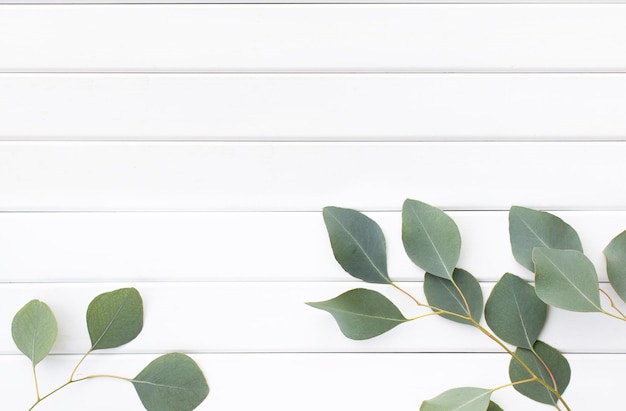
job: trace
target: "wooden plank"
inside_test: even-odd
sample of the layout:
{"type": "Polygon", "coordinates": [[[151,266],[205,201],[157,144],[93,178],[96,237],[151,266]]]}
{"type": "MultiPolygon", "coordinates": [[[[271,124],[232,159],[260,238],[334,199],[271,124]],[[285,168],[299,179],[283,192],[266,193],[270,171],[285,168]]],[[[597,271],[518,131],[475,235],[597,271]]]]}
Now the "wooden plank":
{"type": "Polygon", "coordinates": [[[237,143],[5,142],[0,144],[0,211],[216,211],[318,211],[328,204],[367,210],[398,210],[405,198],[415,198],[446,209],[507,210],[514,204],[550,210],[626,209],[626,192],[606,183],[626,174],[626,142],[567,143],[237,143]]]}
{"type": "Polygon", "coordinates": [[[510,5],[479,4],[450,6],[445,4],[299,5],[178,5],[142,6],[106,5],[85,7],[68,5],[47,7],[3,6],[0,15],[0,71],[80,71],[111,71],[294,72],[314,72],[501,71],[626,71],[626,58],[623,45],[626,40],[626,4],[562,5],[510,5]]]}
{"type": "MultiPolygon", "coordinates": [[[[146,311],[144,329],[137,338],[119,351],[125,353],[153,353],[168,350],[208,353],[257,352],[501,352],[501,348],[481,333],[468,327],[439,318],[428,317],[409,324],[404,324],[377,338],[364,341],[349,340],[342,335],[331,315],[308,306],[304,302],[328,300],[352,288],[365,287],[379,290],[395,302],[408,318],[429,312],[417,308],[411,300],[391,286],[371,286],[366,284],[313,282],[307,283],[172,283],[160,283],[52,284],[0,284],[0,299],[3,303],[0,324],[10,324],[13,316],[25,303],[36,298],[48,303],[57,316],[61,331],[54,352],[64,354],[78,354],[87,350],[90,345],[85,324],[85,312],[89,302],[99,293],[134,284],[142,294],[146,311]]],[[[575,313],[552,309],[541,338],[565,352],[626,353],[626,329],[622,322],[597,313],[575,313]]],[[[0,353],[18,353],[8,332],[0,335],[0,353]]],[[[424,301],[421,283],[398,283],[424,301]]],[[[482,283],[484,296],[488,295],[494,283],[482,283]]]]}
{"type": "MultiPolygon", "coordinates": [[[[320,212],[239,213],[235,212],[216,212],[212,213],[0,213],[0,277],[7,282],[61,282],[154,281],[347,281],[353,279],[335,262],[320,212]]],[[[512,272],[531,280],[532,274],[516,263],[510,250],[508,228],[508,211],[451,211],[450,215],[457,223],[462,234],[463,245],[459,266],[468,270],[482,281],[497,281],[504,272],[512,272]]],[[[626,212],[570,212],[558,211],[557,215],[569,222],[580,234],[586,252],[597,268],[600,280],[607,281],[602,251],[612,238],[626,228],[626,212]]],[[[401,216],[399,212],[369,212],[369,216],[378,222],[386,236],[389,272],[395,281],[419,281],[424,274],[406,256],[401,239],[401,216]]]]}
{"type": "Polygon", "coordinates": [[[277,74],[1,74],[0,79],[0,140],[227,140],[385,141],[470,140],[621,140],[626,134],[626,118],[620,108],[626,106],[626,74],[277,74]]]}
{"type": "MultiPolygon", "coordinates": [[[[444,390],[458,386],[477,386],[495,388],[508,382],[508,359],[506,355],[484,354],[369,354],[248,354],[192,355],[202,368],[211,388],[208,398],[197,410],[225,411],[255,409],[317,411],[321,409],[358,409],[364,411],[391,409],[399,411],[415,410],[423,400],[433,397],[444,390]]],[[[626,355],[607,355],[571,354],[567,356],[572,368],[572,380],[564,395],[573,410],[616,409],[623,402],[620,376],[626,364],[626,355]],[[603,395],[591,395],[600,391],[603,395]]],[[[42,409],[53,411],[74,409],[88,405],[90,411],[107,411],[113,409],[142,409],[131,385],[121,381],[103,379],[64,389],[40,404],[42,409]]],[[[0,384],[11,388],[3,393],[2,404],[11,409],[25,409],[33,403],[32,372],[25,357],[0,355],[0,384]]],[[[132,377],[157,355],[117,355],[105,354],[92,356],[81,366],[79,376],[105,372],[132,377]]],[[[78,360],[79,356],[53,356],[44,360],[38,367],[39,378],[43,393],[62,383],[78,360]]],[[[510,388],[495,392],[493,399],[508,411],[550,410],[555,408],[535,403],[510,388]]]]}

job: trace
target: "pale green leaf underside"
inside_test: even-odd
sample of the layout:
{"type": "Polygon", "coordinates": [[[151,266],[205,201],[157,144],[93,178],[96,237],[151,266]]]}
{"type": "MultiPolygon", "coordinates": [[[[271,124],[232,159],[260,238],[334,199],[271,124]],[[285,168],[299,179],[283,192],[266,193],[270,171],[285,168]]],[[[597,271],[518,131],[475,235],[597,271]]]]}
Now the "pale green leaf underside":
{"type": "Polygon", "coordinates": [[[368,217],[359,212],[354,210],[335,207],[324,207],[323,216],[335,258],[345,271],[354,277],[370,283],[389,283],[390,281],[387,271],[386,245],[384,235],[378,224],[368,217]]]}
{"type": "Polygon", "coordinates": [[[612,286],[621,299],[626,302],[626,230],[614,238],[603,251],[606,258],[608,278],[612,286]]]}
{"type": "Polygon", "coordinates": [[[547,315],[547,306],[537,295],[534,288],[524,280],[507,272],[494,287],[487,301],[485,308],[485,318],[489,326],[495,334],[503,340],[513,345],[530,349],[537,339],[544,326],[547,315]]]}
{"type": "Polygon", "coordinates": [[[486,389],[471,387],[463,387],[449,390],[429,400],[424,401],[420,407],[420,411],[486,411],[489,406],[492,391],[486,389]]]}
{"type": "Polygon", "coordinates": [[[402,214],[402,238],[405,250],[410,259],[419,267],[429,273],[442,278],[451,279],[460,255],[461,245],[461,237],[456,223],[443,211],[425,203],[414,200],[408,199],[403,203],[402,214]]]}
{"type": "MultiPolygon", "coordinates": [[[[554,378],[557,390],[560,394],[564,393],[570,381],[571,371],[568,361],[558,350],[541,341],[537,341],[534,346],[535,351],[547,366],[554,378]]],[[[558,403],[556,395],[551,392],[544,386],[537,382],[531,382],[515,385],[515,389],[522,394],[536,401],[547,404],[554,404],[558,403]]],[[[553,381],[545,367],[533,352],[527,349],[519,348],[516,351],[516,355],[537,375],[548,384],[554,387],[553,381]]],[[[530,374],[515,360],[511,359],[509,367],[509,374],[511,382],[522,381],[531,378],[530,374]]]]}
{"type": "Polygon", "coordinates": [[[510,240],[513,254],[516,260],[530,271],[534,271],[534,267],[532,257],[532,250],[536,247],[543,247],[557,249],[571,249],[583,252],[582,246],[578,235],[574,229],[568,224],[558,217],[546,212],[537,211],[529,208],[514,206],[510,208],[509,217],[509,226],[510,240]]]}
{"type": "Polygon", "coordinates": [[[558,250],[543,248],[534,248],[533,253],[533,258],[535,265],[535,278],[537,295],[546,303],[565,310],[584,312],[595,312],[602,311],[600,300],[600,295],[598,279],[594,266],[581,252],[573,250],[558,250]]]}
{"type": "Polygon", "coordinates": [[[87,310],[87,326],[92,345],[92,350],[118,347],[131,341],[141,332],[143,325],[143,304],[141,296],[135,288],[124,288],[101,294],[93,299],[87,310]]]}
{"type": "Polygon", "coordinates": [[[361,340],[372,338],[386,332],[407,320],[393,303],[383,295],[373,290],[359,288],[348,291],[331,300],[306,303],[311,306],[328,312],[334,317],[343,334],[350,339],[361,340]]]}
{"type": "Polygon", "coordinates": [[[58,328],[56,319],[49,306],[38,300],[32,300],[17,312],[12,321],[12,337],[18,349],[30,359],[34,366],[46,357],[52,348],[56,340],[58,332],[58,328]]]}
{"type": "MultiPolygon", "coordinates": [[[[453,274],[453,279],[463,294],[462,296],[452,282],[452,281],[426,273],[424,283],[424,292],[430,306],[463,316],[473,318],[476,322],[480,322],[483,309],[483,300],[482,289],[476,279],[468,272],[462,269],[456,268],[453,274]],[[465,301],[469,307],[470,312],[468,313],[465,301]]],[[[442,317],[455,322],[472,325],[471,321],[444,313],[442,317]]]]}
{"type": "Polygon", "coordinates": [[[147,366],[131,381],[144,407],[149,411],[191,411],[200,405],[208,395],[209,388],[203,373],[195,362],[185,354],[177,353],[170,353],[157,358],[147,366]]]}

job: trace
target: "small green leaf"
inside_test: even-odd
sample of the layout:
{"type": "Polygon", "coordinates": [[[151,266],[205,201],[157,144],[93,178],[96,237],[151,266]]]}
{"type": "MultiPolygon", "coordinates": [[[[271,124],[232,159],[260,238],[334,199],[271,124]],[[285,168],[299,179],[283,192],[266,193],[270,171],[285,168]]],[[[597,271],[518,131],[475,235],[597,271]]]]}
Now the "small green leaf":
{"type": "Polygon", "coordinates": [[[402,323],[408,321],[391,301],[376,291],[361,288],[348,291],[331,300],[319,302],[309,302],[308,305],[328,312],[333,315],[344,335],[350,339],[359,340],[369,339],[384,333],[402,323]]]}
{"type": "Polygon", "coordinates": [[[460,255],[461,239],[460,233],[456,224],[445,212],[435,207],[419,201],[407,199],[403,204],[402,215],[402,238],[407,255],[415,264],[430,274],[447,279],[451,279],[460,255]]]}
{"type": "Polygon", "coordinates": [[[170,353],[157,358],[147,366],[131,381],[144,407],[149,411],[191,411],[200,405],[208,395],[209,388],[203,373],[195,362],[185,354],[177,353],[170,353]]]}
{"type": "MultiPolygon", "coordinates": [[[[482,290],[477,280],[468,272],[462,269],[456,268],[453,275],[453,279],[461,291],[463,296],[459,292],[452,281],[426,273],[424,284],[424,291],[428,302],[430,306],[464,316],[473,318],[476,322],[480,322],[483,308],[483,299],[482,290]],[[465,302],[465,300],[469,306],[469,314],[465,302]]],[[[447,314],[440,315],[452,321],[472,325],[471,321],[447,314]]]]}
{"type": "Polygon", "coordinates": [[[489,406],[487,409],[487,411],[503,411],[503,410],[499,405],[492,401],[490,401],[489,406]]]}
{"type": "Polygon", "coordinates": [[[92,345],[91,350],[114,348],[132,341],[140,332],[143,326],[143,303],[139,292],[133,288],[125,288],[101,294],[92,300],[88,307],[86,318],[89,333],[92,345]]]}
{"type": "Polygon", "coordinates": [[[522,265],[531,271],[534,271],[532,256],[533,247],[543,247],[557,249],[572,249],[582,252],[582,246],[577,233],[572,227],[561,219],[547,212],[542,212],[527,208],[516,206],[510,208],[509,217],[509,224],[510,240],[513,254],[516,260],[522,265]]]}
{"type": "Polygon", "coordinates": [[[58,331],[57,322],[55,317],[49,306],[38,300],[32,300],[17,312],[12,321],[12,336],[15,343],[19,350],[29,358],[34,366],[46,357],[54,345],[58,331]]]}
{"type": "Polygon", "coordinates": [[[424,401],[420,407],[420,411],[486,411],[489,406],[492,391],[486,389],[471,387],[463,387],[449,390],[429,400],[424,401]]]}
{"type": "Polygon", "coordinates": [[[604,250],[604,254],[606,258],[608,278],[612,286],[622,300],[626,302],[626,230],[613,239],[604,250]]]}
{"type": "Polygon", "coordinates": [[[534,288],[524,280],[507,272],[494,287],[487,301],[485,308],[485,318],[489,326],[495,334],[503,340],[513,345],[530,349],[537,339],[545,323],[547,314],[547,306],[537,295],[534,288]]]}
{"type": "Polygon", "coordinates": [[[382,231],[376,222],[359,212],[354,210],[335,207],[324,207],[323,216],[335,258],[345,271],[354,277],[370,283],[391,283],[387,271],[387,263],[385,239],[382,231]]]}
{"type": "Polygon", "coordinates": [[[546,303],[565,310],[584,312],[595,312],[602,311],[600,300],[599,283],[595,268],[585,255],[578,251],[570,250],[559,250],[543,248],[534,248],[533,253],[533,258],[535,265],[536,294],[546,303]]]}
{"type": "MultiPolygon", "coordinates": [[[[570,382],[571,370],[567,359],[556,349],[541,341],[537,341],[534,346],[535,355],[531,350],[520,348],[516,349],[516,355],[538,376],[545,382],[554,388],[554,383],[556,383],[557,392],[562,395],[570,382]],[[544,362],[546,366],[543,365],[539,358],[544,362]],[[549,374],[547,370],[546,365],[550,372],[549,374]],[[551,372],[554,382],[550,375],[551,372]]],[[[535,381],[532,382],[513,385],[515,389],[522,394],[534,400],[542,403],[554,405],[558,402],[556,395],[551,392],[544,386],[535,381]]],[[[515,359],[511,359],[509,367],[509,373],[510,379],[513,383],[531,378],[531,376],[515,359]]]]}

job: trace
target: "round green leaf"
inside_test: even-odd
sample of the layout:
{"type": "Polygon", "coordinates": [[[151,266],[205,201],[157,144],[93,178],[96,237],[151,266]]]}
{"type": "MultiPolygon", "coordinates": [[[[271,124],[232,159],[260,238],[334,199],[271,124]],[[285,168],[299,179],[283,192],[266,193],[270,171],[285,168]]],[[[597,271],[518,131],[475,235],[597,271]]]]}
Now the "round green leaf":
{"type": "Polygon", "coordinates": [[[599,281],[594,266],[582,252],[571,250],[559,250],[543,248],[534,248],[533,253],[533,258],[535,265],[535,278],[537,295],[546,303],[566,310],[584,312],[595,312],[602,311],[600,300],[599,281]]]}
{"type": "Polygon", "coordinates": [[[49,306],[38,300],[32,300],[17,312],[12,321],[12,337],[19,350],[29,358],[34,366],[46,357],[54,345],[58,332],[57,322],[55,317],[49,306]]]}
{"type": "Polygon", "coordinates": [[[407,255],[415,264],[427,272],[436,276],[448,279],[452,278],[454,269],[459,259],[461,246],[461,237],[456,223],[443,211],[425,203],[408,199],[403,203],[402,216],[402,238],[407,255]]]}
{"type": "Polygon", "coordinates": [[[612,286],[622,300],[626,302],[626,230],[613,239],[604,250],[604,254],[606,258],[608,278],[612,286]]]}
{"type": "Polygon", "coordinates": [[[348,291],[331,300],[306,303],[311,306],[329,312],[335,319],[344,335],[350,339],[361,340],[372,338],[386,332],[407,320],[393,303],[383,295],[373,290],[359,288],[348,291]]]}
{"type": "Polygon", "coordinates": [[[512,252],[516,260],[522,265],[531,271],[534,270],[532,255],[533,248],[538,247],[543,247],[557,249],[572,249],[582,252],[582,246],[578,235],[572,227],[561,219],[547,212],[542,212],[527,208],[516,206],[510,208],[509,217],[509,229],[512,252]]]}
{"type": "Polygon", "coordinates": [[[133,288],[125,288],[101,294],[92,300],[88,307],[86,318],[88,330],[92,345],[91,350],[103,349],[117,347],[133,340],[141,332],[143,325],[143,303],[139,292],[133,288]]]}
{"type": "Polygon", "coordinates": [[[149,411],[191,411],[200,405],[208,395],[209,389],[206,379],[197,364],[187,355],[179,353],[170,353],[157,358],[147,366],[131,381],[144,407],[149,411]]]}
{"type": "MultiPolygon", "coordinates": [[[[567,359],[556,349],[541,341],[537,341],[534,346],[535,355],[531,350],[520,348],[516,349],[516,355],[538,376],[545,382],[554,388],[555,381],[558,394],[563,394],[569,383],[571,374],[571,370],[567,359]],[[554,382],[547,370],[548,368],[554,378],[554,382]],[[547,365],[543,365],[539,358],[547,365]]],[[[547,404],[553,405],[557,403],[557,397],[541,384],[536,381],[514,385],[515,389],[522,394],[536,401],[547,404]]],[[[510,379],[513,383],[531,378],[531,376],[515,359],[511,359],[509,367],[509,373],[510,379]]]]}
{"type": "MultiPolygon", "coordinates": [[[[464,301],[462,296],[454,285],[452,281],[426,273],[424,284],[424,291],[429,305],[436,308],[464,316],[473,318],[476,322],[480,321],[483,308],[483,299],[482,290],[477,280],[468,272],[462,269],[456,268],[453,274],[453,279],[461,291],[466,300],[464,301]],[[469,307],[470,312],[468,313],[465,301],[469,307]]],[[[448,314],[443,314],[442,317],[460,323],[472,325],[470,321],[448,314]]]]}
{"type": "Polygon", "coordinates": [[[496,403],[492,401],[490,401],[489,406],[487,409],[487,411],[503,411],[503,409],[496,403]]]}
{"type": "Polygon", "coordinates": [[[489,406],[492,391],[486,389],[471,387],[463,387],[449,390],[429,400],[424,401],[420,407],[420,411],[486,411],[489,406]]]}
{"type": "Polygon", "coordinates": [[[547,314],[547,306],[537,295],[534,288],[524,280],[507,272],[494,287],[487,301],[485,308],[485,318],[489,326],[495,334],[503,340],[513,345],[530,349],[537,339],[545,323],[547,314]]]}
{"type": "Polygon", "coordinates": [[[354,277],[370,283],[391,283],[387,271],[387,263],[385,238],[378,224],[368,217],[357,211],[335,207],[324,207],[323,216],[335,258],[345,271],[354,277]]]}

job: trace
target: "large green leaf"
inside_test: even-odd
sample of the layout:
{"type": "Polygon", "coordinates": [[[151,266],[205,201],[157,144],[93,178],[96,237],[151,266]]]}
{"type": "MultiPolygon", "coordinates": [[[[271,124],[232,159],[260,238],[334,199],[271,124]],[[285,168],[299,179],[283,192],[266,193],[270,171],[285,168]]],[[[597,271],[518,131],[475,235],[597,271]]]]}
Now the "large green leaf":
{"type": "Polygon", "coordinates": [[[604,250],[604,254],[606,258],[608,276],[610,283],[622,300],[626,302],[626,230],[613,239],[604,250]]]}
{"type": "Polygon", "coordinates": [[[402,216],[402,238],[407,255],[415,264],[427,272],[436,276],[448,279],[452,278],[454,269],[459,259],[461,246],[461,237],[456,223],[443,211],[425,203],[414,200],[408,199],[403,203],[402,216]]]}
{"type": "Polygon", "coordinates": [[[32,361],[33,367],[47,356],[54,344],[58,333],[57,321],[49,306],[38,300],[32,300],[17,312],[12,321],[12,337],[18,349],[28,357],[32,361]]]}
{"type": "Polygon", "coordinates": [[[124,288],[101,294],[93,299],[88,308],[86,317],[88,330],[92,345],[91,350],[103,349],[117,347],[131,341],[141,332],[143,325],[143,303],[139,292],[133,288],[124,288]]]}
{"type": "Polygon", "coordinates": [[[348,291],[331,300],[306,303],[311,306],[331,313],[337,322],[343,334],[350,339],[361,340],[377,336],[386,332],[407,320],[393,303],[383,295],[373,290],[359,288],[348,291]]]}
{"type": "Polygon", "coordinates": [[[463,387],[461,388],[456,388],[446,391],[439,395],[429,400],[424,401],[420,407],[420,411],[486,411],[489,406],[492,391],[486,389],[471,387],[463,387]]]}
{"type": "Polygon", "coordinates": [[[324,207],[323,216],[335,258],[345,271],[357,278],[370,283],[390,283],[387,268],[386,246],[384,236],[378,224],[368,217],[359,212],[354,210],[335,207],[324,207]]]}
{"type": "Polygon", "coordinates": [[[537,295],[534,288],[524,280],[507,272],[494,287],[487,301],[485,308],[485,318],[489,326],[495,334],[503,340],[513,345],[530,349],[537,339],[545,323],[547,314],[547,306],[537,295]]]}
{"type": "Polygon", "coordinates": [[[208,395],[209,389],[206,379],[197,364],[187,355],[179,353],[170,353],[157,358],[147,366],[131,381],[144,407],[149,411],[191,411],[200,405],[208,395]]]}
{"type": "MultiPolygon", "coordinates": [[[[558,394],[563,394],[569,383],[571,374],[571,370],[567,359],[556,349],[541,341],[537,341],[533,347],[538,357],[530,350],[522,348],[516,349],[516,355],[539,377],[545,382],[554,388],[555,381],[558,394]],[[546,366],[541,361],[537,358],[541,358],[546,366]],[[550,374],[554,377],[554,383],[550,374]],[[550,373],[546,370],[549,369],[550,373]]],[[[536,401],[547,404],[557,404],[557,396],[551,392],[543,385],[535,381],[515,385],[514,388],[522,394],[536,401]]],[[[511,359],[509,367],[509,373],[510,379],[513,383],[531,378],[531,376],[515,359],[511,359]]]]}
{"type": "Polygon", "coordinates": [[[547,212],[542,212],[527,208],[516,206],[510,208],[509,217],[509,224],[510,240],[513,254],[516,260],[522,265],[531,271],[535,271],[532,258],[532,250],[536,247],[543,247],[557,249],[570,249],[577,250],[582,252],[582,246],[577,233],[572,227],[561,219],[547,212]]]}
{"type": "MultiPolygon", "coordinates": [[[[480,321],[483,308],[483,299],[482,290],[477,280],[468,272],[462,269],[456,268],[453,274],[453,279],[463,294],[463,297],[454,285],[452,281],[426,273],[424,284],[424,291],[428,302],[430,306],[464,316],[473,318],[476,322],[480,321]],[[465,301],[469,307],[469,314],[465,303],[465,301]]],[[[468,320],[444,313],[441,317],[460,323],[472,325],[472,323],[468,320]]]]}
{"type": "Polygon", "coordinates": [[[593,312],[602,311],[600,300],[600,295],[598,279],[594,266],[582,252],[572,250],[560,250],[544,248],[535,248],[533,252],[533,258],[535,265],[535,278],[537,295],[546,303],[565,310],[585,312],[593,312]]]}
{"type": "Polygon", "coordinates": [[[503,411],[503,409],[496,403],[492,401],[490,401],[489,406],[487,409],[487,411],[503,411]]]}

